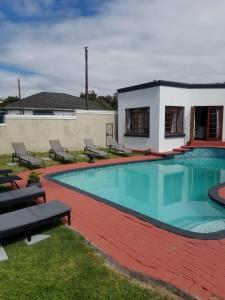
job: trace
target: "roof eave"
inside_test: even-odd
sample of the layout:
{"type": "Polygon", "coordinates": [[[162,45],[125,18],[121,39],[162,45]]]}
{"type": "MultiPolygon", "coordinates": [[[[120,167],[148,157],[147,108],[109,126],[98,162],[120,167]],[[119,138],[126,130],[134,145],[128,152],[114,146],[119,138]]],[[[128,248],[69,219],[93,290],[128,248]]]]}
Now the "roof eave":
{"type": "Polygon", "coordinates": [[[144,89],[150,88],[158,86],[163,86],[179,88],[194,89],[224,89],[225,87],[225,83],[218,83],[196,84],[192,84],[177,82],[168,81],[158,80],[159,81],[154,81],[136,85],[123,88],[117,89],[118,93],[122,93],[127,92],[144,89]]]}

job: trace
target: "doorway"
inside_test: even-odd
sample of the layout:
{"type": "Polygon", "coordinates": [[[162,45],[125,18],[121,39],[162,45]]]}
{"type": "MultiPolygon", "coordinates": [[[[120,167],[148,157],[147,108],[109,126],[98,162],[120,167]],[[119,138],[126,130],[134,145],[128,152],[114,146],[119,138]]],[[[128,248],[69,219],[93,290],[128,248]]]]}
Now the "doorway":
{"type": "Polygon", "coordinates": [[[215,140],[221,141],[222,139],[222,134],[223,112],[223,107],[219,106],[195,106],[197,107],[192,107],[191,120],[191,140],[215,140]]]}
{"type": "Polygon", "coordinates": [[[110,145],[108,143],[108,137],[113,137],[113,123],[106,123],[106,146],[110,145]]]}

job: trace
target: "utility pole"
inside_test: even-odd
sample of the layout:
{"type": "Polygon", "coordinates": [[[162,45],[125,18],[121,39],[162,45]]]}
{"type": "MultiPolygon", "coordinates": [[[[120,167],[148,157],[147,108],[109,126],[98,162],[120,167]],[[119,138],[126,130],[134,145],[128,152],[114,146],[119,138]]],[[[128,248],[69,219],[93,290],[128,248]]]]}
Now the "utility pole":
{"type": "Polygon", "coordinates": [[[20,114],[22,114],[23,110],[22,109],[21,94],[20,84],[20,80],[18,77],[18,92],[19,100],[20,110],[20,114]]]}
{"type": "Polygon", "coordinates": [[[88,47],[85,47],[85,92],[86,106],[86,110],[88,110],[88,47]]]}

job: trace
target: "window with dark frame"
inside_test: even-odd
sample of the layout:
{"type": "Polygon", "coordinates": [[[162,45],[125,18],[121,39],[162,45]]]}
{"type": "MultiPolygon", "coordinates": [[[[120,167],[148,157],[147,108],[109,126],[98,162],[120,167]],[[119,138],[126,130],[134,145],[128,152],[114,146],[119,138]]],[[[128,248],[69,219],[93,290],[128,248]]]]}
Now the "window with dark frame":
{"type": "Polygon", "coordinates": [[[142,108],[138,108],[126,109],[126,135],[140,136],[144,136],[148,137],[150,132],[149,128],[150,120],[150,107],[140,107],[142,108]]]}
{"type": "Polygon", "coordinates": [[[54,112],[51,110],[34,110],[33,113],[33,115],[54,115],[54,112]]]}
{"type": "Polygon", "coordinates": [[[183,135],[183,129],[184,111],[184,107],[166,106],[165,109],[165,134],[166,136],[183,135]]]}

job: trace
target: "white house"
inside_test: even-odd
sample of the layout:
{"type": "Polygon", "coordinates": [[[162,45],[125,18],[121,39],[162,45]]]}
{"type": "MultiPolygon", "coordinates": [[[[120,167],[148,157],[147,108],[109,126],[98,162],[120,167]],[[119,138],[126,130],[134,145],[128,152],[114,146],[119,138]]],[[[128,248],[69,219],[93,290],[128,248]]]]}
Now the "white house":
{"type": "Polygon", "coordinates": [[[123,144],[133,149],[141,149],[143,150],[151,148],[152,152],[161,152],[170,151],[175,148],[178,148],[188,143],[196,140],[211,141],[220,141],[225,140],[225,119],[223,116],[223,112],[225,104],[225,83],[196,84],[192,84],[164,81],[161,80],[118,89],[118,135],[119,143],[123,144]]]}

